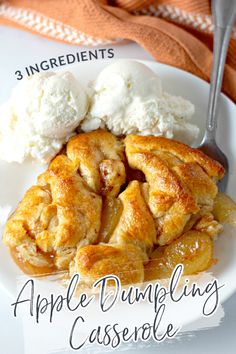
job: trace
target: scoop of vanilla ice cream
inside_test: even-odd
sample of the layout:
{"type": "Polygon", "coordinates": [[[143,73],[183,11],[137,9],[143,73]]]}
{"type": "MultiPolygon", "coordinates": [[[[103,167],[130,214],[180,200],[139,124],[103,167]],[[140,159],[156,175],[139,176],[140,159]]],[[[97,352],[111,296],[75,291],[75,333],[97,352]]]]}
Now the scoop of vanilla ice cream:
{"type": "MultiPolygon", "coordinates": [[[[131,132],[133,126],[137,125],[137,121],[146,111],[145,106],[155,100],[155,98],[161,96],[162,92],[161,82],[158,76],[153,74],[153,72],[146,66],[137,62],[129,60],[119,60],[104,68],[99,75],[92,86],[93,93],[92,98],[92,103],[90,113],[82,123],[82,129],[86,131],[95,129],[106,126],[115,134],[125,134],[131,132]]],[[[145,121],[139,123],[146,127],[145,121]]]]}
{"type": "Polygon", "coordinates": [[[50,161],[61,149],[65,139],[49,138],[36,133],[32,128],[32,127],[18,120],[14,114],[11,104],[8,102],[0,107],[0,159],[10,162],[17,162],[22,163],[26,158],[31,158],[44,163],[50,161]]]}
{"type": "Polygon", "coordinates": [[[23,79],[13,90],[10,100],[0,108],[0,158],[9,162],[13,161],[22,162],[28,157],[44,162],[48,162],[61,148],[64,143],[68,140],[87,112],[88,106],[88,97],[86,92],[82,85],[76,80],[70,72],[56,73],[49,72],[35,75],[31,77],[23,79]]]}
{"type": "Polygon", "coordinates": [[[117,135],[129,134],[150,135],[162,135],[171,138],[175,137],[186,142],[190,142],[198,136],[199,128],[188,122],[194,112],[194,107],[192,103],[180,97],[170,95],[163,91],[161,80],[153,71],[143,64],[136,61],[128,60],[119,60],[106,67],[101,72],[95,81],[92,85],[93,90],[90,110],[81,125],[82,130],[87,131],[93,130],[99,128],[107,128],[113,133],[117,135]]]}
{"type": "Polygon", "coordinates": [[[13,90],[12,96],[11,100],[15,116],[28,121],[29,123],[33,125],[38,134],[48,137],[64,138],[76,128],[87,112],[88,104],[87,94],[82,86],[70,72],[57,73],[49,72],[34,75],[20,82],[13,90]]]}

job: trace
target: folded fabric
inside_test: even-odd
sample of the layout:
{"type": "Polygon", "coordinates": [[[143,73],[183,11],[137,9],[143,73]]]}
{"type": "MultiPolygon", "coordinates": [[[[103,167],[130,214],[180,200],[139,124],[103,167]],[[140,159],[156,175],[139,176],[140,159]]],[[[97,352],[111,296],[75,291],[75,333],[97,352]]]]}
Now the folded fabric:
{"type": "MultiPolygon", "coordinates": [[[[208,81],[210,80],[210,76],[212,61],[212,48],[213,26],[209,1],[203,0],[98,0],[13,0],[0,2],[0,24],[4,24],[14,26],[28,30],[56,40],[78,45],[86,45],[90,46],[121,43],[125,40],[135,41],[149,52],[156,60],[188,71],[208,81]]],[[[223,91],[236,102],[236,28],[232,34],[224,77],[223,91]]]]}

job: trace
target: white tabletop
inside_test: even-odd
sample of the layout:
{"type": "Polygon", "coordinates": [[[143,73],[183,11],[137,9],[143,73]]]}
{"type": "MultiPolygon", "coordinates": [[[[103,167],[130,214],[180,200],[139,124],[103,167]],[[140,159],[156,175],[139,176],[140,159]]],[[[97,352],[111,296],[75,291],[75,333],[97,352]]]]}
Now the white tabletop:
{"type": "MultiPolygon", "coordinates": [[[[15,71],[49,58],[82,50],[86,48],[67,45],[55,42],[17,30],[0,26],[0,35],[1,51],[0,64],[1,98],[7,99],[11,88],[16,82],[15,71]]],[[[128,350],[129,353],[143,354],[152,353],[168,354],[172,353],[179,354],[197,354],[201,353],[214,354],[231,354],[235,353],[236,343],[236,293],[224,305],[225,316],[220,326],[206,330],[196,332],[192,332],[191,336],[186,336],[180,340],[176,340],[166,343],[165,342],[147,350],[128,350]]],[[[0,344],[1,348],[0,353],[5,354],[24,354],[23,332],[20,320],[13,317],[10,305],[12,301],[5,292],[0,289],[0,344]]],[[[128,44],[115,47],[115,58],[131,58],[153,60],[149,54],[136,44],[128,44]]],[[[35,352],[32,347],[32,354],[35,352]]]]}

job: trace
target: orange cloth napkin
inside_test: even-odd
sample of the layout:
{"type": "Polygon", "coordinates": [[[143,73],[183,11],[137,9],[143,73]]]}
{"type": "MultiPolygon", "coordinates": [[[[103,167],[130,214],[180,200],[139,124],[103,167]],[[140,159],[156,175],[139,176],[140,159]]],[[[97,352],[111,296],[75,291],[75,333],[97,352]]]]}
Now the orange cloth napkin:
{"type": "MultiPolygon", "coordinates": [[[[79,45],[102,45],[110,43],[114,44],[121,43],[123,39],[135,41],[148,51],[156,60],[188,71],[208,81],[210,80],[210,76],[212,61],[212,35],[213,27],[209,0],[72,0],[10,0],[8,1],[0,1],[0,23],[19,27],[53,39],[79,45]]],[[[223,83],[223,91],[236,102],[236,28],[232,34],[223,83]]]]}

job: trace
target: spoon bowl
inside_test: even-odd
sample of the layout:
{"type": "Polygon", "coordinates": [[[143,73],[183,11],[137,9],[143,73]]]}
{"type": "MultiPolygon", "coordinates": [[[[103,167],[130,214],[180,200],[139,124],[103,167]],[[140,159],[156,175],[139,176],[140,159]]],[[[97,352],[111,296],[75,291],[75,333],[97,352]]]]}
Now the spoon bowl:
{"type": "Polygon", "coordinates": [[[228,181],[229,164],[226,156],[222,151],[217,145],[215,139],[211,140],[207,138],[204,138],[201,144],[198,148],[200,150],[207,155],[213,159],[217,161],[224,167],[225,171],[224,177],[218,182],[218,190],[223,193],[226,192],[228,181]]]}

